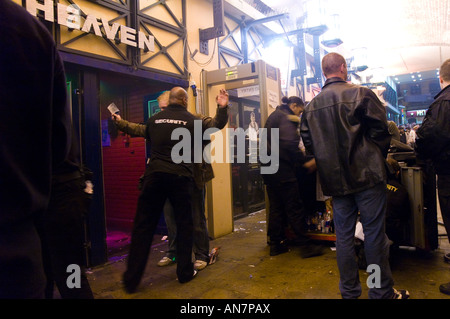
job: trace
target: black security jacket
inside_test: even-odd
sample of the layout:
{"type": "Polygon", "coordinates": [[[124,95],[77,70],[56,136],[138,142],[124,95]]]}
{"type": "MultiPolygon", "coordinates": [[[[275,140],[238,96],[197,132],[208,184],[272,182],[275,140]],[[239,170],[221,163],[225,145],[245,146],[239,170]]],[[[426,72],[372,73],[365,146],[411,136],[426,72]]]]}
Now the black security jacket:
{"type": "Polygon", "coordinates": [[[183,105],[171,104],[166,109],[149,118],[146,124],[145,137],[151,143],[150,156],[150,161],[145,173],[154,172],[163,172],[192,177],[194,172],[194,162],[201,166],[203,155],[204,133],[206,129],[215,127],[219,129],[225,127],[227,120],[227,113],[226,108],[218,110],[219,117],[211,118],[201,118],[189,112],[183,105]],[[174,131],[178,128],[186,129],[178,132],[174,131]],[[173,132],[176,135],[172,136],[173,132]],[[174,158],[173,154],[177,155],[174,158]]]}
{"type": "Polygon", "coordinates": [[[386,110],[376,95],[368,88],[348,83],[340,78],[331,78],[326,81],[321,93],[311,100],[303,112],[301,124],[301,136],[306,149],[315,157],[324,195],[335,196],[341,196],[365,190],[386,181],[385,160],[391,139],[386,118],[386,110]]]}
{"type": "Polygon", "coordinates": [[[437,95],[435,97],[435,101],[430,105],[422,124],[416,132],[416,151],[418,156],[424,159],[431,159],[434,165],[437,174],[450,175],[450,85],[445,88],[437,95]]]}

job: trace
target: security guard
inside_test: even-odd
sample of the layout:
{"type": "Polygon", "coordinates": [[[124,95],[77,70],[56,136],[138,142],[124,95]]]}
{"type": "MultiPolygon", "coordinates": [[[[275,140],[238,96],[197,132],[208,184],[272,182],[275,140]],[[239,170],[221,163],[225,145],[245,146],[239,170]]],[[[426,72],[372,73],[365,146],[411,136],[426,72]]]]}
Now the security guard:
{"type": "MultiPolygon", "coordinates": [[[[151,144],[150,161],[145,172],[142,191],[138,199],[137,209],[133,227],[131,243],[127,266],[123,279],[125,290],[129,293],[135,292],[145,269],[154,233],[167,197],[173,206],[177,228],[177,273],[179,283],[189,282],[196,274],[191,257],[193,240],[192,202],[194,153],[194,137],[202,139],[206,127],[203,121],[199,120],[187,110],[188,94],[182,87],[176,87],[170,90],[169,104],[167,108],[151,117],[146,124],[146,138],[151,144]],[[194,125],[201,125],[202,131],[201,136],[194,136],[194,125]]],[[[228,106],[228,93],[222,89],[216,100],[220,109],[228,106]]],[[[197,142],[202,145],[202,140],[197,142]]]]}

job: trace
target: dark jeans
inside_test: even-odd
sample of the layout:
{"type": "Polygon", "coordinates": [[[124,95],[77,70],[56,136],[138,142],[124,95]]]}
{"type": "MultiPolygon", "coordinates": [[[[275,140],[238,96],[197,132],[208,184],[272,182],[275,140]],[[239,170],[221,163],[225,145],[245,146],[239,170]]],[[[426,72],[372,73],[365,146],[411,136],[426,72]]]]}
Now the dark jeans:
{"type": "Polygon", "coordinates": [[[192,279],[194,271],[191,255],[192,253],[193,234],[192,217],[192,192],[193,182],[192,178],[168,173],[158,172],[145,174],[143,188],[138,199],[137,209],[132,232],[131,244],[128,259],[127,269],[124,275],[124,283],[127,288],[134,290],[139,284],[145,269],[155,231],[162,211],[167,198],[168,198],[173,206],[177,228],[177,276],[180,283],[186,282],[192,279]]]}
{"type": "MultiPolygon", "coordinates": [[[[205,210],[205,188],[200,189],[195,186],[193,188],[192,212],[193,216],[193,249],[195,260],[209,261],[209,235],[206,223],[205,210]]],[[[169,248],[166,256],[169,258],[176,258],[176,245],[177,241],[176,234],[176,226],[173,209],[170,204],[166,202],[164,209],[164,215],[168,232],[169,248]]]]}
{"type": "Polygon", "coordinates": [[[193,249],[196,260],[209,261],[209,235],[206,222],[205,211],[205,197],[206,191],[204,186],[202,190],[194,186],[193,199],[193,214],[194,236],[193,249]]]}
{"type": "Polygon", "coordinates": [[[439,203],[442,217],[449,241],[450,243],[450,175],[438,175],[438,182],[437,180],[438,191],[439,203]]]}
{"type": "Polygon", "coordinates": [[[267,234],[271,243],[276,244],[280,243],[286,239],[286,226],[289,224],[297,237],[299,245],[304,245],[308,244],[312,241],[306,236],[306,219],[304,206],[301,200],[297,181],[291,181],[293,182],[273,183],[267,184],[266,188],[269,201],[268,233],[267,234]]]}
{"type": "Polygon", "coordinates": [[[380,288],[373,288],[369,289],[369,298],[378,299],[393,297],[393,281],[389,261],[389,242],[385,232],[386,196],[386,184],[380,182],[380,184],[367,190],[344,196],[333,196],[333,218],[335,226],[337,262],[340,274],[340,280],[339,287],[343,298],[348,299],[358,298],[362,293],[361,284],[359,278],[359,269],[355,252],[355,229],[359,210],[360,213],[360,220],[363,226],[365,254],[368,265],[374,264],[380,266],[380,288]]]}
{"type": "Polygon", "coordinates": [[[44,265],[45,273],[47,277],[46,297],[51,300],[55,283],[63,299],[92,299],[93,295],[87,278],[84,270],[85,258],[84,254],[85,234],[84,223],[88,210],[91,195],[84,192],[85,184],[84,178],[80,178],[52,186],[52,195],[50,200],[48,209],[39,225],[38,229],[41,236],[44,265]],[[72,273],[71,271],[67,272],[67,267],[72,264],[80,266],[80,279],[81,287],[68,288],[67,279],[72,273]]]}

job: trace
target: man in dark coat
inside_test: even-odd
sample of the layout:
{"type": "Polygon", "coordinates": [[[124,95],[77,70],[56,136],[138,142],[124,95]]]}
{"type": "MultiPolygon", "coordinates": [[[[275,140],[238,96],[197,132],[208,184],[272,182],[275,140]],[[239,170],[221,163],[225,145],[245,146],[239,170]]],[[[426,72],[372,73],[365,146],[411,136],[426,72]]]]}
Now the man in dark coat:
{"type": "Polygon", "coordinates": [[[306,258],[323,254],[321,247],[312,244],[310,239],[306,235],[306,212],[300,196],[296,173],[298,166],[314,166],[314,159],[306,163],[305,157],[299,147],[300,137],[298,129],[300,120],[299,115],[303,111],[304,103],[299,97],[294,96],[289,98],[284,97],[281,104],[268,118],[266,122],[268,152],[272,153],[278,147],[279,160],[278,170],[272,174],[262,174],[265,183],[269,201],[268,224],[268,233],[270,248],[270,255],[274,256],[288,251],[285,230],[288,222],[297,237],[298,242],[301,246],[301,257],[306,258]],[[278,139],[272,137],[276,129],[278,133],[278,139]]]}
{"type": "MultiPolygon", "coordinates": [[[[449,240],[450,242],[450,59],[448,59],[441,65],[439,74],[440,84],[442,89],[439,94],[435,96],[435,101],[430,105],[422,124],[417,131],[416,146],[416,151],[418,156],[424,159],[428,159],[432,162],[438,178],[437,184],[438,188],[438,194],[441,213],[449,240]]],[[[450,295],[450,282],[440,286],[440,291],[450,295]]],[[[448,262],[450,262],[450,252],[443,257],[448,262]]]]}
{"type": "Polygon", "coordinates": [[[63,162],[68,153],[71,139],[69,106],[66,102],[66,85],[63,64],[51,35],[43,25],[23,8],[11,1],[0,1],[0,80],[0,262],[0,298],[44,298],[45,279],[42,262],[40,242],[34,222],[47,208],[50,196],[52,169],[63,162]]]}
{"type": "MultiPolygon", "coordinates": [[[[193,207],[193,229],[194,233],[193,246],[193,250],[195,258],[194,269],[199,270],[205,268],[209,259],[209,235],[206,222],[205,209],[206,183],[214,178],[214,172],[211,164],[203,160],[201,163],[194,163],[193,172],[194,183],[192,209],[193,207]]],[[[212,117],[199,114],[195,114],[196,118],[202,121],[203,128],[214,128],[221,129],[225,127],[228,121],[228,106],[229,99],[228,94],[224,89],[216,97],[217,106],[216,115],[212,117]]],[[[164,216],[168,232],[169,242],[168,250],[163,258],[158,262],[158,266],[166,266],[175,263],[176,259],[176,235],[177,231],[172,204],[167,200],[164,207],[164,216]]],[[[134,123],[124,120],[117,114],[113,114],[112,117],[118,129],[128,134],[135,136],[146,137],[146,125],[134,123]]],[[[166,91],[157,98],[159,107],[164,110],[168,107],[170,91],[166,91]]],[[[208,141],[203,141],[203,149],[208,143],[208,141]]]]}
{"type": "MultiPolygon", "coordinates": [[[[187,93],[182,87],[176,87],[170,90],[169,103],[166,109],[149,118],[145,128],[145,137],[151,144],[150,160],[145,172],[143,186],[138,202],[132,233],[131,245],[127,263],[127,268],[123,276],[125,290],[129,293],[135,292],[140,282],[145,269],[154,233],[166,200],[169,199],[173,207],[177,232],[177,274],[179,283],[184,283],[193,279],[196,273],[192,260],[193,234],[192,197],[194,184],[195,139],[194,128],[199,125],[203,137],[204,131],[208,128],[206,123],[187,111],[187,93]],[[188,147],[176,150],[180,144],[188,147]],[[176,138],[181,135],[181,142],[176,138]],[[190,140],[187,144],[184,139],[190,140]]],[[[225,96],[228,102],[228,94],[225,90],[221,90],[220,96],[225,96]]],[[[227,103],[218,103],[218,108],[227,108],[227,103]]]]}
{"type": "Polygon", "coordinates": [[[347,83],[347,65],[344,57],[336,53],[331,53],[324,56],[322,63],[322,70],[327,79],[321,92],[308,104],[302,116],[301,135],[306,149],[315,157],[322,188],[324,194],[333,197],[333,218],[336,235],[337,261],[340,274],[340,290],[343,298],[358,298],[362,291],[358,273],[358,266],[355,256],[354,237],[358,211],[364,231],[366,259],[368,264],[379,266],[378,284],[369,287],[369,298],[408,298],[409,292],[395,290],[389,263],[389,242],[385,232],[386,196],[386,179],[385,162],[391,139],[386,118],[386,110],[374,92],[368,88],[347,83]]]}

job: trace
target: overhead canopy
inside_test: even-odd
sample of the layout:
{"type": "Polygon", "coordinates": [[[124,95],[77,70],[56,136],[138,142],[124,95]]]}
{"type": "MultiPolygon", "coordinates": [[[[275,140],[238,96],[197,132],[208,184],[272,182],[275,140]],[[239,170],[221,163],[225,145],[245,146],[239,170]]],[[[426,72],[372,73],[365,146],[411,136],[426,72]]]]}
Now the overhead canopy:
{"type": "Polygon", "coordinates": [[[274,10],[268,14],[289,13],[289,20],[281,21],[285,30],[289,31],[298,28],[300,22],[305,27],[311,27],[315,25],[326,24],[329,28],[329,32],[343,41],[342,45],[326,50],[339,52],[346,56],[359,55],[370,69],[380,69],[386,76],[405,74],[413,72],[432,70],[438,68],[446,59],[450,58],[450,1],[446,0],[335,0],[246,0],[246,2],[261,6],[261,2],[274,10]]]}

